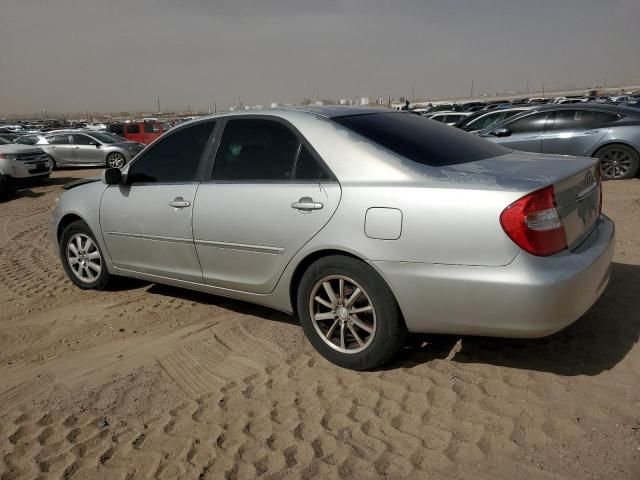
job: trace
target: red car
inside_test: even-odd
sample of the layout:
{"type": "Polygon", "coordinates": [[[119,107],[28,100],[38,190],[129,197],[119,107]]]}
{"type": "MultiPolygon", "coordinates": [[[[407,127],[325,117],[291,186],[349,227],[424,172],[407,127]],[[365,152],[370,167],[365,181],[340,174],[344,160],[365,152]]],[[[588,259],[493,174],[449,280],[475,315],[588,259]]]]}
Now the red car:
{"type": "Polygon", "coordinates": [[[140,122],[122,123],[113,123],[109,124],[108,131],[123,137],[127,140],[145,144],[149,144],[164,133],[167,129],[166,125],[157,122],[139,121],[140,122]]]}

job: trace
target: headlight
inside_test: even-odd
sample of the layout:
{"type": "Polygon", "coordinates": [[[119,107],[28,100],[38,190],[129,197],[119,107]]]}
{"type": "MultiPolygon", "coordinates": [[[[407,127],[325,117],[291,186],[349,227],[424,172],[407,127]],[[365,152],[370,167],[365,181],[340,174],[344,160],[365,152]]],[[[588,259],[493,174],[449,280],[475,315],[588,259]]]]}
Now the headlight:
{"type": "Polygon", "coordinates": [[[12,160],[16,160],[17,159],[17,155],[16,154],[12,154],[0,153],[0,159],[12,160]]]}

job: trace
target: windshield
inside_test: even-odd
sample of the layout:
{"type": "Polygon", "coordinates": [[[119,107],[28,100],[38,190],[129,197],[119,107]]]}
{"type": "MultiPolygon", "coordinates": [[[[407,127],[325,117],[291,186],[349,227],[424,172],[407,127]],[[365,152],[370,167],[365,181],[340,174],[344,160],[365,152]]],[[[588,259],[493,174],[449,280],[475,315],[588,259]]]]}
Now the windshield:
{"type": "Polygon", "coordinates": [[[0,144],[9,144],[12,143],[8,141],[2,137],[0,137],[0,144]]]}
{"type": "Polygon", "coordinates": [[[507,154],[511,151],[499,145],[441,123],[435,122],[420,116],[402,113],[376,113],[372,114],[357,115],[332,118],[335,122],[390,150],[395,153],[418,163],[431,166],[443,166],[466,163],[507,154]]]}
{"type": "Polygon", "coordinates": [[[115,143],[121,141],[109,135],[103,133],[97,132],[91,132],[90,136],[104,143],[115,143]]]}

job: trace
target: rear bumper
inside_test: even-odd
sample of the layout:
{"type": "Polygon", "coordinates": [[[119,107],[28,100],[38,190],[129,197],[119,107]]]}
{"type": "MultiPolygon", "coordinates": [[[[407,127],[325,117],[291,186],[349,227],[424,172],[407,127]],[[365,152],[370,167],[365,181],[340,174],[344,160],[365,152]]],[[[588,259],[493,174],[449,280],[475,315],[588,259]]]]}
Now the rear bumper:
{"type": "Polygon", "coordinates": [[[583,315],[601,295],[609,281],[615,241],[615,226],[609,218],[601,216],[592,232],[574,252],[567,251],[550,257],[538,257],[522,252],[508,266],[496,267],[445,265],[400,262],[372,262],[373,266],[381,273],[395,293],[409,330],[413,332],[481,335],[507,337],[542,337],[553,333],[571,324],[583,315]]]}

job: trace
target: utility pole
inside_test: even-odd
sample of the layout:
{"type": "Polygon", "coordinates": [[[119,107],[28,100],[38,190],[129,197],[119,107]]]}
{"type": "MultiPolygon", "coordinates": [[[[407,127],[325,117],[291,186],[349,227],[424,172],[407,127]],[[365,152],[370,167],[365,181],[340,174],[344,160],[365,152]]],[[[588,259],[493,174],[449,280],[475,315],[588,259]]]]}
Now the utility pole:
{"type": "Polygon", "coordinates": [[[412,86],[412,102],[415,102],[415,83],[413,83],[412,86]]]}
{"type": "Polygon", "coordinates": [[[161,113],[160,102],[159,96],[157,99],[157,112],[160,113],[161,113]]]}
{"type": "Polygon", "coordinates": [[[605,75],[604,80],[603,87],[603,91],[607,92],[606,91],[607,78],[605,75]]]}
{"type": "Polygon", "coordinates": [[[526,85],[526,92],[529,93],[529,80],[531,79],[527,78],[526,85]]]}
{"type": "Polygon", "coordinates": [[[474,96],[474,81],[472,78],[471,83],[470,97],[473,98],[474,96]]]}
{"type": "Polygon", "coordinates": [[[542,88],[542,94],[544,97],[545,91],[545,84],[543,81],[542,88]]]}

